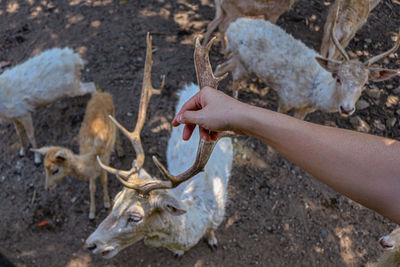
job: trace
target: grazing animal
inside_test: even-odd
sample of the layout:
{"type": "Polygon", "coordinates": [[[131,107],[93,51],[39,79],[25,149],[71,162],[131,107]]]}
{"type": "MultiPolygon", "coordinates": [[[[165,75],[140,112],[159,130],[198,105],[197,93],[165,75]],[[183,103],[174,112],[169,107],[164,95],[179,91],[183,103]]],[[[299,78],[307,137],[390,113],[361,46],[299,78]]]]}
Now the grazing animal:
{"type": "MultiPolygon", "coordinates": [[[[6,69],[0,76],[0,118],[12,120],[15,126],[20,141],[21,147],[19,151],[19,156],[24,156],[26,145],[24,139],[24,129],[33,148],[37,148],[31,114],[36,108],[47,105],[64,96],[80,96],[89,93],[95,93],[96,89],[93,83],[81,83],[80,78],[84,64],[79,54],[75,53],[69,48],[55,48],[46,51],[10,69],[6,69]]],[[[39,153],[35,153],[34,162],[38,165],[41,161],[39,153]]]]}
{"type": "MultiPolygon", "coordinates": [[[[208,25],[204,40],[204,44],[207,44],[212,33],[218,28],[221,34],[224,35],[230,23],[241,17],[245,17],[264,16],[264,19],[269,21],[275,24],[279,17],[285,12],[290,9],[296,0],[280,0],[282,1],[274,0],[215,0],[216,16],[208,25]]],[[[225,42],[223,42],[224,46],[225,48],[225,42]]]]}
{"type": "Polygon", "coordinates": [[[364,25],[367,20],[368,16],[371,11],[381,0],[336,0],[329,10],[324,29],[324,33],[321,46],[320,53],[321,56],[331,59],[338,59],[341,57],[341,53],[336,47],[331,37],[332,26],[335,19],[336,26],[334,30],[334,33],[340,44],[345,49],[349,43],[353,38],[358,30],[364,25]]]}
{"type": "MultiPolygon", "coordinates": [[[[115,198],[113,208],[111,212],[86,241],[87,247],[94,253],[100,253],[105,258],[110,258],[126,247],[141,240],[147,245],[153,247],[164,247],[172,251],[177,255],[181,255],[195,245],[205,235],[210,246],[215,247],[217,243],[215,231],[223,219],[225,210],[226,192],[232,164],[233,153],[231,140],[227,138],[220,140],[217,144],[213,143],[200,141],[195,162],[189,169],[190,164],[194,161],[199,135],[197,131],[188,142],[181,141],[183,127],[173,128],[167,150],[167,159],[170,170],[176,172],[185,171],[177,176],[173,176],[153,157],[160,170],[168,177],[169,181],[159,180],[150,176],[142,166],[144,162],[144,153],[140,138],[140,132],[143,126],[150,95],[161,92],[152,88],[151,83],[151,40],[148,35],[145,71],[138,120],[134,132],[129,132],[117,124],[133,144],[137,157],[131,170],[127,171],[116,170],[108,166],[101,165],[108,171],[116,175],[126,188],[119,192],[115,198]],[[205,166],[210,157],[210,163],[205,166]],[[210,154],[215,146],[214,152],[210,154]]],[[[182,104],[197,92],[199,87],[192,84],[184,88],[179,94],[178,112],[182,104]]],[[[212,70],[206,57],[207,62],[196,61],[196,53],[204,53],[196,48],[195,57],[196,69],[200,83],[204,82],[203,62],[208,70],[212,70]]],[[[210,85],[209,80],[216,81],[208,75],[206,84],[210,85]]]]}
{"type": "MultiPolygon", "coordinates": [[[[107,180],[107,173],[97,164],[96,157],[98,156],[105,162],[109,163],[111,151],[113,150],[117,135],[115,126],[108,118],[109,115],[114,115],[114,106],[112,96],[108,93],[94,93],[87,106],[83,122],[79,133],[80,151],[79,155],[74,154],[71,150],[63,147],[52,146],[44,147],[34,150],[35,151],[45,155],[44,164],[46,174],[45,189],[52,189],[64,178],[68,175],[74,176],[83,180],[89,180],[90,198],[90,206],[89,219],[95,219],[95,193],[96,189],[95,180],[99,175],[103,186],[104,196],[104,207],[110,208],[110,201],[108,193],[107,180]]],[[[124,152],[117,141],[117,154],[120,156],[124,152]]]]}
{"type": "Polygon", "coordinates": [[[368,80],[381,81],[388,79],[397,74],[399,70],[394,70],[371,67],[372,64],[397,50],[400,44],[400,38],[398,38],[393,48],[386,52],[374,57],[363,63],[356,60],[350,60],[347,54],[337,41],[333,34],[332,38],[346,60],[338,61],[321,57],[313,50],[307,47],[300,41],[295,39],[279,27],[263,20],[240,18],[230,25],[227,31],[228,41],[228,48],[232,55],[228,61],[218,66],[216,72],[217,76],[231,71],[233,76],[233,85],[234,93],[236,97],[240,81],[252,75],[256,76],[277,92],[279,96],[279,112],[287,113],[291,108],[295,109],[295,117],[302,119],[309,113],[317,109],[328,112],[334,112],[339,111],[343,116],[351,115],[355,110],[355,104],[361,94],[365,84],[368,80]]]}

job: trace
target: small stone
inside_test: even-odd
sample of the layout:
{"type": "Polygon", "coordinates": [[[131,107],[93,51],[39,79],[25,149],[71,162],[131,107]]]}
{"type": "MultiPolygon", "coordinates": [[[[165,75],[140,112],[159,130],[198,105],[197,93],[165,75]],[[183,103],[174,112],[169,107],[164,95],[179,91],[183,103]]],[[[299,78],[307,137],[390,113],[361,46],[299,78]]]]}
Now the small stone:
{"type": "Polygon", "coordinates": [[[400,94],[400,87],[397,88],[391,91],[395,94],[400,94]]]}
{"type": "Polygon", "coordinates": [[[389,108],[394,106],[398,104],[399,102],[399,97],[394,95],[389,95],[386,101],[386,106],[389,108]]]}
{"type": "Polygon", "coordinates": [[[125,114],[129,117],[133,116],[134,115],[130,112],[128,112],[125,114]]]}
{"type": "Polygon", "coordinates": [[[399,108],[396,112],[396,114],[400,116],[400,110],[399,108]]]}
{"type": "Polygon", "coordinates": [[[371,39],[367,38],[363,40],[368,44],[369,44],[373,41],[371,39]]]}
{"type": "Polygon", "coordinates": [[[325,126],[336,127],[337,129],[337,124],[333,121],[325,121],[324,124],[325,126]]]}
{"type": "Polygon", "coordinates": [[[371,97],[371,98],[378,99],[380,98],[381,93],[379,89],[370,89],[366,91],[367,95],[371,97]]]}
{"type": "Polygon", "coordinates": [[[374,127],[381,131],[384,131],[386,128],[384,124],[379,120],[374,120],[373,125],[374,127]]]}
{"type": "Polygon", "coordinates": [[[350,118],[350,122],[354,129],[361,132],[366,132],[366,133],[370,132],[370,126],[363,120],[358,116],[355,116],[350,118]]]}
{"type": "Polygon", "coordinates": [[[71,203],[74,203],[77,199],[77,197],[74,197],[71,199],[71,203]]]}
{"type": "Polygon", "coordinates": [[[397,121],[397,119],[395,118],[390,118],[386,120],[386,127],[389,128],[393,128],[397,121]]]}
{"type": "Polygon", "coordinates": [[[387,84],[386,87],[388,89],[393,89],[393,85],[391,84],[387,84]]]}
{"type": "Polygon", "coordinates": [[[328,234],[329,233],[325,230],[321,230],[321,232],[320,232],[322,237],[326,237],[328,234]]]}
{"type": "Polygon", "coordinates": [[[356,104],[356,109],[358,110],[362,110],[367,108],[371,105],[368,102],[362,99],[360,99],[356,104]]]}

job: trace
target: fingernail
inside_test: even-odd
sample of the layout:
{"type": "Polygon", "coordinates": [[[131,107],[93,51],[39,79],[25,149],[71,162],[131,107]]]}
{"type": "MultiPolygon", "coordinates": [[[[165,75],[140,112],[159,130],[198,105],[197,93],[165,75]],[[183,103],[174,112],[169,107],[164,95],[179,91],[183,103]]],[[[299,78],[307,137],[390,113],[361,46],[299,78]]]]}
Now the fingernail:
{"type": "Polygon", "coordinates": [[[179,116],[178,114],[177,121],[180,123],[182,123],[182,114],[180,114],[179,116]]]}

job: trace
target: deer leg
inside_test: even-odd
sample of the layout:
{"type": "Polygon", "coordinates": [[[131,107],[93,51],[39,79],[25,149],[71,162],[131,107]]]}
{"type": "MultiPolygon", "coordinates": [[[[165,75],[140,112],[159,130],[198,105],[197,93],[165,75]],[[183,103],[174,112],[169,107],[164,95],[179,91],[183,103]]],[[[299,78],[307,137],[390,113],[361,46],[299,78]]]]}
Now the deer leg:
{"type": "Polygon", "coordinates": [[[110,200],[108,192],[107,173],[105,170],[102,170],[101,173],[101,182],[103,187],[103,191],[104,207],[108,209],[109,207],[110,209],[111,203],[110,205],[110,200]]]}
{"type": "Polygon", "coordinates": [[[17,134],[19,138],[20,144],[19,156],[23,157],[25,154],[25,149],[27,144],[26,143],[23,135],[24,129],[22,124],[16,119],[13,120],[13,121],[17,134]]]}
{"type": "MultiPolygon", "coordinates": [[[[19,118],[19,120],[22,124],[25,130],[29,141],[34,149],[38,149],[37,144],[35,138],[34,129],[32,119],[30,114],[24,116],[19,118]]],[[[41,162],[41,157],[40,153],[36,152],[35,151],[34,158],[34,163],[36,164],[40,164],[41,162]]]]}
{"type": "Polygon", "coordinates": [[[206,235],[207,241],[207,242],[209,246],[212,250],[217,249],[217,246],[218,242],[215,236],[215,229],[209,229],[206,235]]]}
{"type": "Polygon", "coordinates": [[[296,118],[301,120],[305,120],[304,119],[308,113],[312,112],[313,111],[315,110],[308,108],[303,108],[301,109],[295,109],[294,116],[296,118]]]}
{"type": "Polygon", "coordinates": [[[289,107],[284,103],[281,101],[279,101],[279,103],[278,110],[276,110],[280,113],[287,114],[287,113],[290,109],[290,107],[289,107]]]}
{"type": "Polygon", "coordinates": [[[89,186],[90,194],[90,204],[89,219],[92,220],[95,218],[95,190],[96,192],[95,178],[90,178],[89,182],[90,182],[89,186]]]}

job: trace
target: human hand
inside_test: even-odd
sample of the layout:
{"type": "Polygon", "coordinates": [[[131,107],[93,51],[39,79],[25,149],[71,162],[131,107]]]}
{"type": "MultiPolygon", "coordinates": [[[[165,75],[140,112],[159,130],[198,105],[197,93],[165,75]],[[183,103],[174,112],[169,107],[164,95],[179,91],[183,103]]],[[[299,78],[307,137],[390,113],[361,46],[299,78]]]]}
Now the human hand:
{"type": "Polygon", "coordinates": [[[183,140],[189,140],[196,125],[199,125],[200,136],[206,140],[217,140],[220,131],[229,130],[235,131],[233,123],[233,119],[235,118],[235,114],[240,108],[238,107],[244,104],[228,96],[222,92],[210,87],[204,87],[200,92],[195,95],[185,103],[177,114],[172,122],[172,126],[176,127],[181,124],[185,124],[183,135],[183,140]]]}

